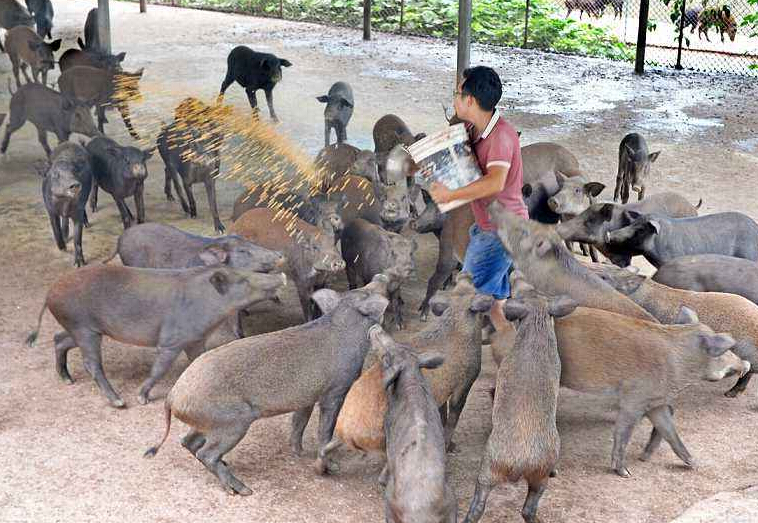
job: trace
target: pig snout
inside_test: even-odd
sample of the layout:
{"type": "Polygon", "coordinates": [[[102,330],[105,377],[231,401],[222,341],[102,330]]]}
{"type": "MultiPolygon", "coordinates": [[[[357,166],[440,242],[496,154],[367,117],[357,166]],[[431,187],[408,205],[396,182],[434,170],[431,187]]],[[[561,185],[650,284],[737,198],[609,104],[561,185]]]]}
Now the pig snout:
{"type": "Polygon", "coordinates": [[[69,198],[73,199],[77,198],[81,190],[81,183],[74,181],[70,183],[62,182],[54,185],[52,192],[54,196],[64,198],[69,198]]]}
{"type": "Polygon", "coordinates": [[[632,189],[633,191],[638,193],[642,191],[642,186],[640,185],[632,185],[632,189]]]}
{"type": "Polygon", "coordinates": [[[409,219],[409,212],[406,208],[405,211],[398,202],[389,200],[383,203],[380,219],[392,223],[409,219]]]}
{"type": "Polygon", "coordinates": [[[554,212],[558,214],[560,214],[560,210],[561,206],[559,201],[553,196],[548,199],[547,203],[550,209],[554,212]]]}

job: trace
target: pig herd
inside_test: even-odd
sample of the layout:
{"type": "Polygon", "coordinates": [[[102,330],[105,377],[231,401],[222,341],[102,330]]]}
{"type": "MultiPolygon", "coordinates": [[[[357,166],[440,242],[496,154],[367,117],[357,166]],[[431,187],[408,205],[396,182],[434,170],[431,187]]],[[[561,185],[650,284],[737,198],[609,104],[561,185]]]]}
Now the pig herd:
{"type": "MultiPolygon", "coordinates": [[[[165,398],[165,434],[145,455],[154,456],[168,436],[174,416],[190,428],[180,443],[215,476],[226,491],[246,496],[252,493],[224,459],[256,420],[292,412],[290,443],[293,454],[303,453],[303,434],[316,404],[319,410],[315,472],[339,474],[333,451],[339,447],[385,454],[387,463],[378,480],[384,487],[387,522],[457,522],[459,505],[446,473],[446,453],[455,449],[454,432],[481,367],[483,345],[490,345],[498,370],[492,397],[492,429],[486,442],[466,522],[479,521],[490,493],[499,483],[524,479],[529,487],[521,516],[535,523],[539,501],[560,462],[560,435],[555,424],[559,387],[616,397],[618,404],[610,464],[616,475],[630,476],[625,451],[635,425],[645,416],[654,425],[641,459],[648,460],[664,439],[688,468],[696,463],[675,429],[674,406],[677,394],[700,381],[739,375],[728,396],[742,394],[758,364],[758,223],[738,212],[698,216],[698,206],[672,191],[649,194],[651,165],[658,157],[638,133],[621,140],[614,201],[599,201],[604,185],[590,178],[570,151],[555,143],[539,143],[523,146],[524,196],[531,220],[520,219],[493,203],[489,209],[503,244],[514,260],[513,295],[503,308],[511,328],[495,332],[486,318],[494,299],[477,293],[467,272],[452,277],[464,257],[473,216],[467,206],[442,214],[424,189],[414,185],[407,147],[419,139],[397,115],[384,115],[373,128],[374,150],[361,150],[348,143],[347,127],[357,104],[350,84],[337,82],[316,100],[324,105],[324,148],[313,161],[323,175],[314,191],[247,189],[234,202],[228,236],[204,237],[146,220],[144,198],[147,163],[154,151],[122,145],[103,134],[106,108],[118,108],[132,137],[139,136],[129,120],[128,101],[139,98],[140,71],[131,74],[120,69],[124,56],[105,53],[97,40],[95,9],[87,17],[81,49],[63,52],[57,92],[45,84],[61,41],[49,42],[53,11],[48,2],[27,2],[34,16],[13,0],[0,0],[0,20],[7,31],[3,49],[10,55],[17,84],[1,149],[5,153],[12,132],[31,120],[48,159],[36,166],[56,246],[65,251],[71,221],[74,231],[75,268],[50,286],[29,344],[35,342],[46,309],[63,328],[53,338],[56,371],[63,382],[74,382],[67,365],[68,350],[79,346],[85,368],[112,407],[126,405],[104,374],[101,345],[104,336],[132,345],[158,348],[155,360],[136,397],[142,405],[182,351],[191,362],[165,398]],[[81,237],[97,205],[98,188],[112,194],[124,227],[110,258],[86,267],[81,237]],[[416,234],[434,233],[439,242],[437,263],[418,311],[425,327],[406,331],[402,286],[416,275],[416,234]],[[281,288],[294,281],[305,322],[283,330],[246,337],[244,324],[254,303],[277,308],[281,288]],[[659,270],[651,280],[627,269],[634,256],[643,256],[659,270]],[[331,282],[344,269],[350,290],[335,292],[331,282]],[[91,136],[90,142],[68,142],[71,132],[91,136]],[[60,144],[51,151],[46,133],[55,133],[60,144]],[[593,261],[574,256],[574,241],[593,261]],[[295,215],[288,223],[279,217],[283,208],[295,215]],[[601,254],[612,263],[597,263],[601,254]]],[[[234,81],[243,87],[257,116],[256,90],[264,91],[271,119],[276,120],[272,91],[292,62],[239,45],[230,52],[218,101],[211,105],[186,97],[160,132],[155,146],[165,165],[164,195],[192,218],[198,215],[191,185],[204,184],[216,232],[225,233],[216,201],[215,181],[221,167],[219,143],[226,139],[224,93],[234,81]]]]}

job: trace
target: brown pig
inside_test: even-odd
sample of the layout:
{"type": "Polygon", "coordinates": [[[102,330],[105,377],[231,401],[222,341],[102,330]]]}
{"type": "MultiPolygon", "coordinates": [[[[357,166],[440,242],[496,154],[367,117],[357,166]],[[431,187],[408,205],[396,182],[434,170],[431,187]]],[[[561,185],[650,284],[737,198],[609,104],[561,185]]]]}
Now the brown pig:
{"type": "Polygon", "coordinates": [[[474,496],[465,523],[475,523],[482,517],[490,493],[499,483],[517,481],[522,477],[528,482],[528,494],[521,513],[527,523],[538,522],[536,515],[539,501],[546,488],[549,476],[556,467],[560,449],[560,439],[556,425],[556,415],[561,367],[552,319],[568,315],[576,308],[576,302],[565,296],[547,299],[527,284],[517,270],[511,276],[514,284],[514,298],[507,301],[504,311],[507,319],[517,325],[515,341],[503,354],[504,363],[498,369],[492,416],[492,430],[488,438],[476,483],[474,496]]]}
{"type": "MultiPolygon", "coordinates": [[[[611,465],[613,470],[623,478],[630,475],[625,463],[625,450],[635,426],[643,415],[650,420],[655,429],[641,459],[647,460],[657,445],[655,441],[659,434],[669,443],[676,454],[688,466],[693,466],[693,459],[679,438],[674,425],[672,404],[676,396],[689,386],[706,378],[713,359],[721,356],[736,344],[729,334],[715,334],[711,328],[700,323],[695,313],[683,306],[676,325],[662,325],[602,310],[579,307],[569,316],[555,320],[555,330],[561,363],[561,385],[574,390],[595,394],[611,394],[618,397],[619,410],[616,420],[611,465]]],[[[492,336],[492,348],[496,361],[501,360],[513,336],[512,332],[503,329],[492,336]]]]}
{"type": "MultiPolygon", "coordinates": [[[[21,87],[19,72],[22,62],[31,66],[34,82],[39,82],[41,74],[42,85],[47,85],[47,73],[54,68],[54,52],[60,50],[61,39],[47,43],[30,28],[23,26],[16,26],[8,31],[5,38],[5,48],[0,44],[0,51],[6,52],[10,58],[17,88],[21,87]]],[[[23,72],[27,83],[31,81],[24,67],[23,72]]]]}

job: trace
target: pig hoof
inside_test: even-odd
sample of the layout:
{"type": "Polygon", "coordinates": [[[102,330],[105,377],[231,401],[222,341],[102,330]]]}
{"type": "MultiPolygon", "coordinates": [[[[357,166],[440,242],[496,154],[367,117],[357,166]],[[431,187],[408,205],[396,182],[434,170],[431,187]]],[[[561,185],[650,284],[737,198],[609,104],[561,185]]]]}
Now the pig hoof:
{"type": "Polygon", "coordinates": [[[648,452],[643,452],[643,453],[639,458],[639,460],[643,462],[647,462],[650,460],[652,453],[648,452]]]}
{"type": "Polygon", "coordinates": [[[125,407],[125,403],[121,398],[117,398],[117,399],[110,400],[110,403],[112,407],[117,408],[123,408],[125,407]]]}
{"type": "Polygon", "coordinates": [[[138,397],[138,402],[142,405],[147,405],[149,402],[150,401],[148,395],[146,394],[139,394],[138,397]]]}
{"type": "Polygon", "coordinates": [[[724,394],[726,397],[733,398],[737,397],[740,393],[741,391],[733,389],[727,390],[724,394]]]}
{"type": "Polygon", "coordinates": [[[551,478],[554,478],[558,476],[557,469],[553,469],[549,474],[550,479],[551,478]]]}
{"type": "Polygon", "coordinates": [[[690,458],[689,460],[685,460],[683,461],[684,467],[688,469],[693,470],[697,468],[697,463],[694,459],[690,458]]]}
{"type": "Polygon", "coordinates": [[[458,451],[457,445],[453,442],[452,441],[448,443],[447,448],[447,452],[450,453],[457,453],[458,451]]]}
{"type": "Polygon", "coordinates": [[[69,376],[65,376],[61,375],[60,378],[62,382],[68,385],[70,385],[74,384],[74,380],[69,376]]]}
{"type": "Polygon", "coordinates": [[[627,468],[623,467],[624,468],[615,469],[615,473],[619,476],[625,478],[627,478],[631,476],[631,474],[627,468]]]}
{"type": "Polygon", "coordinates": [[[315,470],[318,475],[335,474],[339,472],[339,466],[335,462],[322,458],[318,458],[315,465],[315,470]]]}
{"type": "Polygon", "coordinates": [[[291,451],[294,455],[298,457],[302,456],[303,450],[303,449],[302,445],[292,444],[291,445],[291,451]]]}

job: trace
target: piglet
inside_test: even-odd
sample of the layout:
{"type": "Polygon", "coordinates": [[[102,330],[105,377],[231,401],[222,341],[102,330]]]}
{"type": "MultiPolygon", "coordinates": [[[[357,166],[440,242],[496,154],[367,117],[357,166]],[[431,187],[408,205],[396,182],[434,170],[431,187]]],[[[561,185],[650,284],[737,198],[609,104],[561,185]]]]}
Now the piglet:
{"type": "Polygon", "coordinates": [[[282,67],[289,67],[293,64],[285,59],[279,58],[272,54],[256,52],[245,46],[237,46],[229,54],[227,60],[227,73],[222,83],[218,99],[220,105],[227,88],[235,81],[244,88],[254,115],[258,114],[256,90],[264,90],[271,118],[275,123],[279,121],[273,106],[273,89],[282,78],[282,67]]]}
{"type": "Polygon", "coordinates": [[[649,153],[647,144],[644,138],[638,133],[630,133],[625,136],[619,145],[619,160],[618,171],[614,193],[614,201],[621,199],[622,203],[628,203],[630,186],[633,191],[638,193],[638,200],[642,200],[645,194],[646,182],[650,172],[650,167],[658,158],[660,151],[649,153]]]}
{"type": "Polygon", "coordinates": [[[347,140],[346,129],[354,110],[354,100],[352,88],[348,83],[339,81],[333,84],[326,95],[318,96],[317,100],[322,103],[326,104],[324,113],[325,125],[325,147],[330,146],[330,139],[331,129],[335,130],[338,145],[347,140]]]}
{"type": "Polygon", "coordinates": [[[30,28],[23,26],[17,26],[7,32],[5,39],[5,48],[0,44],[0,50],[8,54],[11,62],[17,88],[21,87],[19,75],[20,67],[28,84],[31,80],[22,62],[31,66],[34,82],[39,82],[41,75],[42,84],[47,86],[47,73],[54,68],[54,58],[53,53],[60,49],[61,39],[47,43],[30,28]]]}
{"type": "Polygon", "coordinates": [[[129,146],[122,146],[110,138],[104,136],[93,139],[86,147],[91,156],[95,183],[90,198],[90,205],[93,212],[97,211],[97,202],[98,186],[101,187],[113,197],[119,210],[124,228],[129,228],[132,224],[134,217],[125,201],[127,197],[134,196],[138,223],[145,223],[144,184],[148,174],[146,163],[153,153],[149,150],[142,150],[129,146]]]}
{"type": "Polygon", "coordinates": [[[418,356],[409,348],[398,344],[377,325],[368,330],[372,348],[381,354],[382,385],[387,397],[387,411],[384,421],[384,428],[386,443],[387,463],[382,480],[385,485],[385,521],[396,523],[454,523],[457,519],[457,505],[454,491],[446,480],[445,469],[445,443],[440,415],[428,382],[422,374],[421,369],[434,369],[442,364],[444,358],[440,354],[428,353],[418,356]]]}

